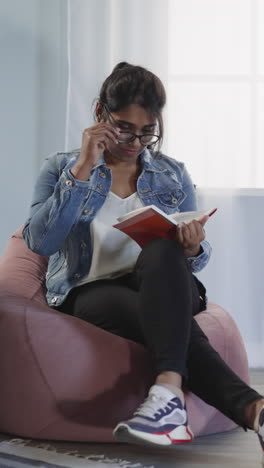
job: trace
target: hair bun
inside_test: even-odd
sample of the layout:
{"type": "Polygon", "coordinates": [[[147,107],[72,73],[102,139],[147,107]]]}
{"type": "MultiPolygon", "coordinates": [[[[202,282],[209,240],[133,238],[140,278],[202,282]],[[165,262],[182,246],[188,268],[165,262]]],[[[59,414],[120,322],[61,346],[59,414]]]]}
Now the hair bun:
{"type": "Polygon", "coordinates": [[[118,70],[120,70],[124,68],[131,67],[131,65],[129,63],[125,62],[120,62],[114,67],[113,72],[114,72],[118,70]]]}

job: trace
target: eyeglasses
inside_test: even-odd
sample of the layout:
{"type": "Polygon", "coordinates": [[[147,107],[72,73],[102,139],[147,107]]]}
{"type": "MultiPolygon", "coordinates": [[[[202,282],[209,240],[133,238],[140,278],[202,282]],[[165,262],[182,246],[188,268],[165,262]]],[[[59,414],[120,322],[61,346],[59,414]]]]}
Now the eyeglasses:
{"type": "MultiPolygon", "coordinates": [[[[141,145],[146,146],[152,145],[158,142],[160,138],[158,135],[147,133],[140,135],[135,134],[135,133],[124,130],[121,130],[119,135],[117,138],[118,142],[122,144],[123,143],[129,143],[133,142],[136,138],[138,138],[141,144],[141,145]]],[[[106,111],[110,121],[112,121],[112,124],[118,127],[119,125],[108,109],[106,105],[104,105],[106,111]]]]}

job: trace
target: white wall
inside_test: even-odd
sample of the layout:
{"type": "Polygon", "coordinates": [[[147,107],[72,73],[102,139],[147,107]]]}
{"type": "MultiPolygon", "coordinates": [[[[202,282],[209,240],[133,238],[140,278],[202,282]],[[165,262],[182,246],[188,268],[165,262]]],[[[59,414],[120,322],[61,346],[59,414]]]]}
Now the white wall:
{"type": "Polygon", "coordinates": [[[208,297],[210,301],[220,304],[230,312],[238,325],[245,342],[251,367],[263,367],[264,340],[263,342],[264,330],[263,271],[263,262],[264,258],[262,246],[264,237],[264,224],[262,215],[264,200],[264,189],[198,189],[198,200],[201,208],[209,208],[218,207],[218,211],[208,222],[206,226],[207,237],[213,247],[211,260],[204,270],[198,275],[207,287],[208,297]]]}
{"type": "Polygon", "coordinates": [[[66,13],[67,2],[63,0],[0,0],[0,61],[1,65],[0,86],[0,120],[1,166],[0,206],[2,216],[0,234],[0,253],[3,251],[7,240],[10,235],[27,217],[35,179],[38,172],[41,159],[48,153],[64,149],[65,127],[65,114],[67,82],[66,13]]]}

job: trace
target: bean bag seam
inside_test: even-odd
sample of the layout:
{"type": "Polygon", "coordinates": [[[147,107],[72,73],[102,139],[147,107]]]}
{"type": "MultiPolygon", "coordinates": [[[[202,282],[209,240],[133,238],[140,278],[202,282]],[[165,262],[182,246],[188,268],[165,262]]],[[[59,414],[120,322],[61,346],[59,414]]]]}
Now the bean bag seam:
{"type": "MultiPolygon", "coordinates": [[[[49,392],[56,402],[56,398],[42,370],[40,365],[32,343],[29,330],[27,321],[28,319],[28,310],[27,306],[24,306],[25,313],[24,316],[24,320],[25,330],[27,338],[28,346],[30,348],[33,360],[38,371],[41,377],[43,382],[47,388],[49,392]]],[[[45,428],[54,423],[54,421],[60,418],[56,418],[52,423],[49,422],[45,427],[37,431],[36,435],[42,432],[45,428]]]]}

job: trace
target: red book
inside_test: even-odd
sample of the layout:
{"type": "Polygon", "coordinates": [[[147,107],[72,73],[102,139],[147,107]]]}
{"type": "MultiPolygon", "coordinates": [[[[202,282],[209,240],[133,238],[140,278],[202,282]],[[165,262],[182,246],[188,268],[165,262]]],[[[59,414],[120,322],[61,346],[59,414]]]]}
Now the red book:
{"type": "Polygon", "coordinates": [[[130,212],[118,218],[118,223],[113,226],[128,235],[142,247],[143,247],[151,241],[157,238],[169,239],[173,238],[175,231],[175,226],[182,222],[187,223],[195,219],[199,220],[205,215],[211,216],[217,209],[206,210],[202,211],[195,211],[175,213],[171,215],[168,215],[154,205],[150,205],[130,212]]]}

